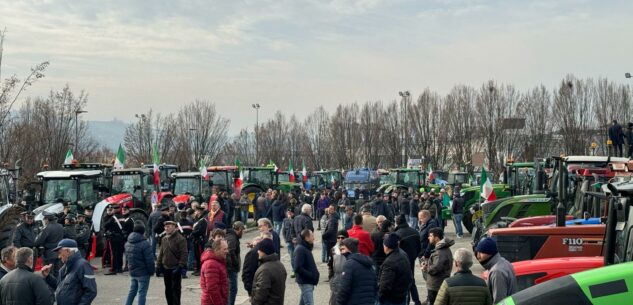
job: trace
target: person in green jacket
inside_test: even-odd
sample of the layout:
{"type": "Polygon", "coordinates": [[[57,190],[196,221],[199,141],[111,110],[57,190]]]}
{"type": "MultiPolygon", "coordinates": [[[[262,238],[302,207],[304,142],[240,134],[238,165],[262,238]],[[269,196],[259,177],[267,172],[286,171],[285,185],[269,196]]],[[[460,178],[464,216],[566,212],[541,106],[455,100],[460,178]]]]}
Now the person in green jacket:
{"type": "Polygon", "coordinates": [[[459,248],[454,252],[453,257],[455,272],[452,277],[445,279],[442,283],[434,304],[437,305],[492,305],[492,296],[484,280],[472,274],[470,270],[473,264],[473,254],[465,248],[459,248]]]}

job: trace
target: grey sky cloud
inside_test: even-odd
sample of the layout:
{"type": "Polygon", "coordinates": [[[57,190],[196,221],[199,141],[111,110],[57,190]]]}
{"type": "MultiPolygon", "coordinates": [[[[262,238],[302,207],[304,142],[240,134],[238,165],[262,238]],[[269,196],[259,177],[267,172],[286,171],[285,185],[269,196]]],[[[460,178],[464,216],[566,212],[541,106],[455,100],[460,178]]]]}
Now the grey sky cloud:
{"type": "Polygon", "coordinates": [[[159,112],[175,112],[182,105],[198,98],[216,102],[218,109],[231,120],[231,133],[254,124],[254,115],[250,103],[261,103],[260,119],[270,118],[277,109],[302,118],[320,104],[332,111],[338,103],[397,99],[397,91],[406,89],[416,94],[428,87],[445,94],[455,84],[479,85],[489,79],[516,84],[522,90],[542,83],[553,88],[567,72],[583,77],[608,77],[620,82],[633,52],[631,37],[633,1],[548,0],[523,1],[445,0],[352,0],[184,1],[0,1],[0,26],[7,26],[3,75],[10,73],[25,74],[34,63],[46,60],[52,62],[45,79],[29,90],[30,95],[45,95],[48,90],[60,88],[67,83],[76,90],[85,89],[90,95],[87,118],[92,120],[118,118],[128,121],[150,107],[159,112]]]}

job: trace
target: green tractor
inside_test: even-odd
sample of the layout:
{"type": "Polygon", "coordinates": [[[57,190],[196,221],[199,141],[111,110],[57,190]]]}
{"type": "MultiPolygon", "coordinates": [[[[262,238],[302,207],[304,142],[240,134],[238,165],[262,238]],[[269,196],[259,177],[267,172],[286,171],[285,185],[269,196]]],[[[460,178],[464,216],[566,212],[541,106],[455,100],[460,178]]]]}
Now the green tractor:
{"type": "MultiPolygon", "coordinates": [[[[611,184],[607,186],[611,194],[609,207],[604,249],[604,263],[606,267],[594,269],[560,277],[523,290],[505,299],[497,304],[508,305],[555,304],[560,305],[597,305],[630,304],[633,299],[633,250],[633,208],[633,184],[628,182],[617,184],[611,184]]],[[[566,241],[570,247],[582,247],[584,240],[577,238],[570,238],[566,241]]]]}
{"type": "MultiPolygon", "coordinates": [[[[268,189],[281,190],[286,192],[301,193],[301,183],[294,182],[290,182],[289,173],[276,171],[274,167],[270,166],[262,167],[250,167],[246,166],[242,168],[244,179],[241,189],[241,193],[246,195],[250,203],[254,201],[256,194],[266,192],[268,189]]],[[[248,212],[254,213],[254,208],[251,204],[248,212]]]]}
{"type": "Polygon", "coordinates": [[[377,188],[376,192],[379,193],[390,194],[394,191],[405,191],[412,187],[415,191],[416,190],[424,186],[425,177],[425,173],[419,169],[402,168],[398,168],[394,169],[390,169],[382,185],[383,180],[381,175],[381,185],[377,188]]]}

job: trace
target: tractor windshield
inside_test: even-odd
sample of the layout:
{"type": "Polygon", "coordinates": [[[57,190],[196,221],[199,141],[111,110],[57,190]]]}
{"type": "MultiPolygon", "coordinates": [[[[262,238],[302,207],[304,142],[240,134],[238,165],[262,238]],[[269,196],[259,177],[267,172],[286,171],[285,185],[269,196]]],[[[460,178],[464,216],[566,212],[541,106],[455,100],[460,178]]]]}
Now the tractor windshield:
{"type": "Polygon", "coordinates": [[[49,180],[43,180],[43,188],[44,196],[43,201],[44,203],[65,202],[77,202],[77,181],[73,179],[53,179],[49,180]]]}
{"type": "Polygon", "coordinates": [[[412,171],[407,171],[403,172],[397,172],[397,177],[396,184],[402,185],[410,187],[416,187],[420,185],[418,172],[412,171]]]}
{"type": "Polygon", "coordinates": [[[136,189],[142,188],[142,183],[140,175],[113,175],[112,194],[119,194],[124,193],[133,194],[136,189]]]}
{"type": "Polygon", "coordinates": [[[290,182],[290,177],[289,173],[279,173],[278,176],[278,180],[280,183],[283,182],[290,182]]]}
{"type": "Polygon", "coordinates": [[[222,171],[220,172],[213,172],[213,174],[211,178],[213,185],[224,187],[225,187],[229,184],[227,178],[227,176],[228,172],[222,171]]]}
{"type": "Polygon", "coordinates": [[[177,195],[188,193],[192,195],[199,195],[200,193],[201,177],[187,177],[185,178],[177,178],[175,182],[175,186],[174,193],[177,195]]]}
{"type": "Polygon", "coordinates": [[[272,185],[272,171],[267,169],[262,170],[254,169],[249,169],[251,170],[246,170],[245,176],[248,180],[247,181],[248,183],[252,183],[269,186],[272,185]]]}

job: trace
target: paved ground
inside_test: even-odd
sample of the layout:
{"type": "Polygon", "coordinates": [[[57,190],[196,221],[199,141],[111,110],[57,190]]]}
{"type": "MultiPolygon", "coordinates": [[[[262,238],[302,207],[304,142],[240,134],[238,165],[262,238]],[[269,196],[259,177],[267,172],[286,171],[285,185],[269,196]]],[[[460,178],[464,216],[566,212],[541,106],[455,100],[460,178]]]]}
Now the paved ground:
{"type": "MultiPolygon", "coordinates": [[[[125,303],[129,287],[129,278],[127,274],[112,276],[105,276],[103,270],[97,270],[98,295],[94,304],[120,305],[125,303]]],[[[324,282],[327,278],[327,265],[320,263],[321,248],[320,237],[320,231],[316,232],[317,241],[313,251],[321,275],[321,279],[315,290],[315,305],[327,305],[330,294],[329,283],[324,282]]],[[[200,304],[199,278],[190,275],[188,279],[183,279],[182,305],[188,305],[200,304]]],[[[152,277],[147,299],[147,304],[158,305],[165,305],[163,278],[152,277]]],[[[288,276],[286,284],[285,304],[299,304],[299,290],[294,280],[288,276]]],[[[419,270],[415,275],[417,288],[423,300],[426,295],[426,288],[419,270]]],[[[249,304],[247,295],[240,280],[236,304],[249,304]]],[[[244,234],[241,243],[243,256],[247,251],[245,244],[259,234],[256,230],[244,234]]],[[[456,245],[452,246],[452,250],[462,247],[470,249],[470,235],[466,234],[463,238],[456,240],[456,245]]],[[[282,251],[282,261],[290,275],[290,262],[285,247],[282,251]]],[[[454,228],[451,222],[447,227],[447,237],[455,240],[454,228]]],[[[484,269],[476,262],[472,272],[479,276],[484,269]]],[[[100,262],[94,261],[93,265],[100,266],[100,262]]]]}

